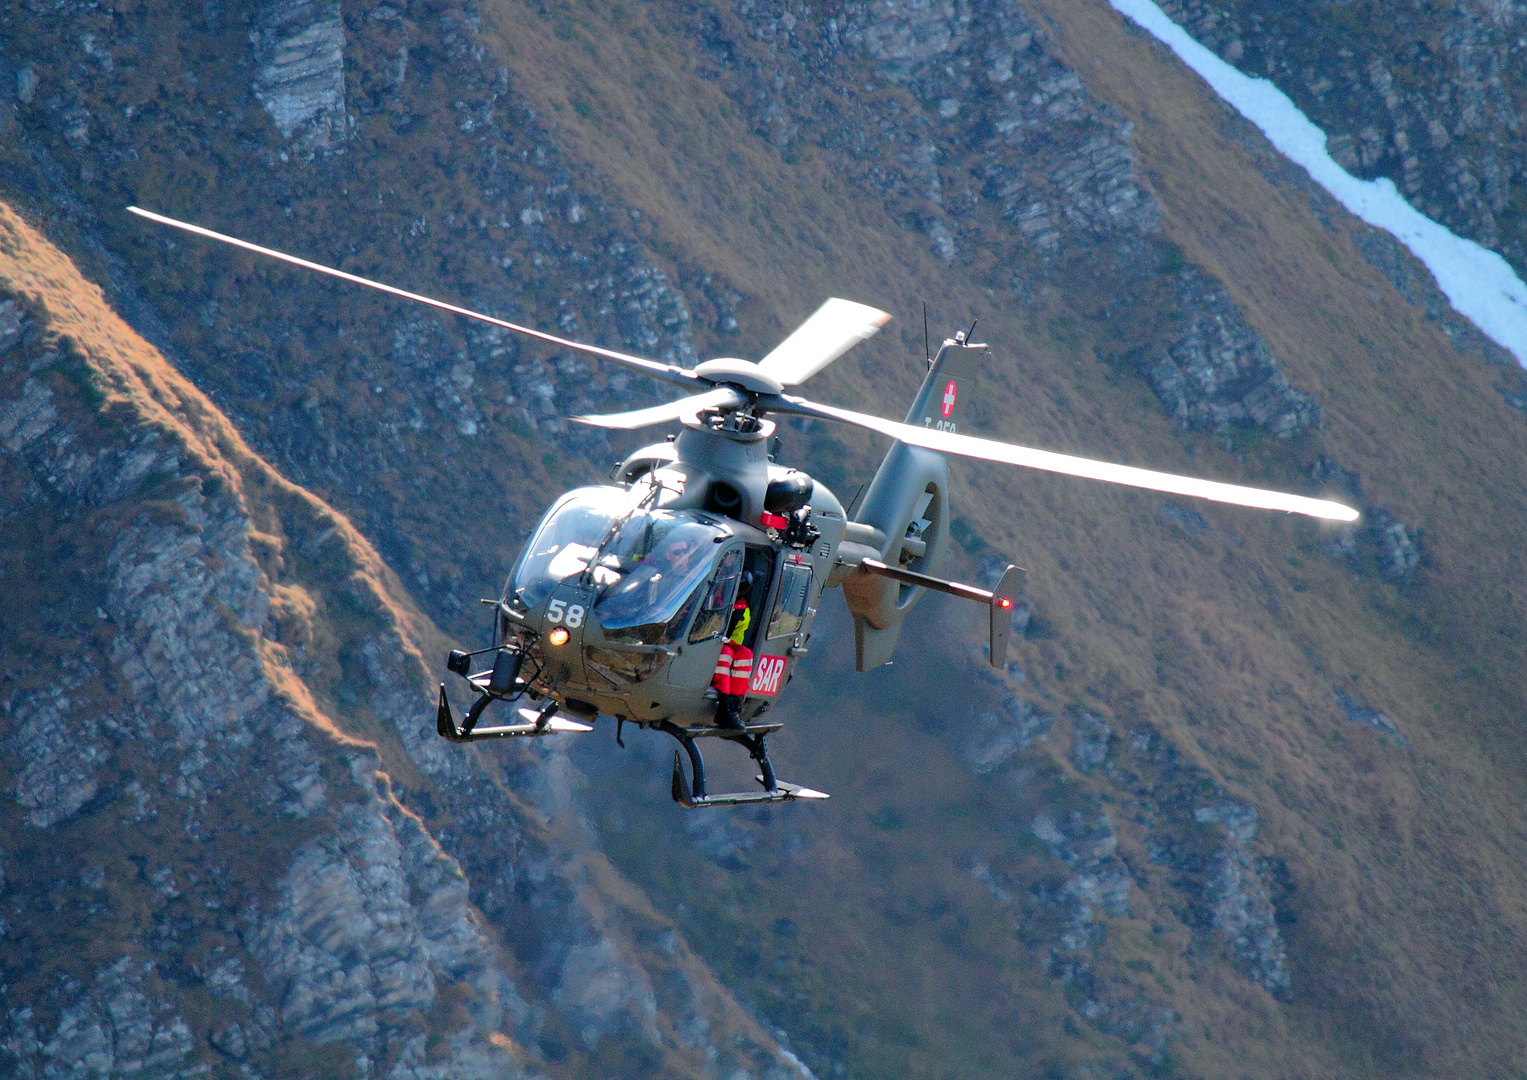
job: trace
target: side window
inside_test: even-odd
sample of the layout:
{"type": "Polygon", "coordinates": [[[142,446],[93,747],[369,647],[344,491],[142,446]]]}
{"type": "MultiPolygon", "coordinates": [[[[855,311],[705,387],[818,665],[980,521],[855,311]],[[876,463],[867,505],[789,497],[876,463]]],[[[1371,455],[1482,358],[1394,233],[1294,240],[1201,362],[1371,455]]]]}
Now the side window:
{"type": "Polygon", "coordinates": [[[812,566],[802,564],[788,564],[783,567],[779,601],[776,605],[769,624],[768,637],[772,638],[795,634],[802,627],[813,578],[812,566]]]}
{"type": "Polygon", "coordinates": [[[705,591],[700,611],[689,636],[690,643],[702,642],[718,637],[724,632],[742,570],[743,554],[740,549],[734,549],[724,554],[717,568],[715,577],[705,591]]]}

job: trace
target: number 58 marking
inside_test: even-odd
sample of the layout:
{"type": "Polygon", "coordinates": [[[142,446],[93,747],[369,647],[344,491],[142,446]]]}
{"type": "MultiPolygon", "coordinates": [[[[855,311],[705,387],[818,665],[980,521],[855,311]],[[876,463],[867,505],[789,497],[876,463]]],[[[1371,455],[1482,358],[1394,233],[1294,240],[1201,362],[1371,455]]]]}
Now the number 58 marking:
{"type": "Polygon", "coordinates": [[[548,622],[556,623],[565,621],[565,625],[570,628],[578,628],[584,620],[585,608],[578,604],[567,605],[565,601],[559,599],[555,599],[549,602],[546,617],[548,622]]]}

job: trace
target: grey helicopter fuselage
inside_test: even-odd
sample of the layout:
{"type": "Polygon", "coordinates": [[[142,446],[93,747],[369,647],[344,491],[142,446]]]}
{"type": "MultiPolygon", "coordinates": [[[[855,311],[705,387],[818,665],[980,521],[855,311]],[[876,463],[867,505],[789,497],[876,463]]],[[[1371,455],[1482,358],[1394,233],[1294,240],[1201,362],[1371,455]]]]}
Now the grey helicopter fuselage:
{"type": "Polygon", "coordinates": [[[744,642],[755,655],[743,712],[746,721],[764,714],[790,680],[806,648],[822,591],[828,586],[847,524],[842,504],[826,486],[769,460],[767,447],[775,425],[765,419],[735,423],[707,416],[688,423],[676,439],[637,450],[615,469],[617,484],[574,489],[552,505],[530,537],[498,604],[497,644],[523,654],[522,685],[533,695],[554,697],[569,714],[617,716],[641,724],[668,721],[683,728],[710,727],[717,711],[712,678],[739,590],[752,613],[744,642]],[[794,508],[770,502],[771,485],[794,493],[794,508]]]}
{"type": "Polygon", "coordinates": [[[674,736],[690,759],[691,781],[676,750],[671,795],[686,808],[826,798],[824,793],[777,780],[764,741],[781,724],[757,718],[770,708],[805,653],[822,591],[839,584],[854,624],[856,667],[862,672],[888,662],[911,606],[930,588],[989,608],[989,663],[1002,668],[1024,570],[1010,563],[990,590],[937,577],[949,535],[948,454],[1152,490],[1345,522],[1357,521],[1358,511],[1329,500],[1177,475],[970,436],[959,430],[982,345],[968,340],[974,326],[943,342],[903,423],[787,394],[885,326],[889,313],[842,298],[829,299],[759,361],[722,357],[685,369],[551,334],[135,207],[127,209],[142,218],[603,360],[686,389],[680,400],[620,413],[574,417],[581,424],[626,431],[682,419],[685,429],[674,441],[643,448],[616,467],[616,483],[568,491],[547,511],[523,551],[495,608],[494,641],[486,650],[451,650],[446,666],[479,695],[459,726],[442,682],[435,719],[439,735],[455,743],[588,731],[601,714],[627,721],[674,736]],[[850,424],[894,439],[852,521],[828,488],[769,460],[770,413],[850,424]],[[741,744],[759,765],[761,792],[710,794],[706,787],[699,735],[741,744]],[[511,703],[512,723],[477,727],[488,705],[511,703]],[[474,659],[491,653],[491,668],[474,672],[474,659]]]}
{"type": "MultiPolygon", "coordinates": [[[[517,688],[556,700],[565,712],[587,719],[606,714],[645,725],[669,723],[688,730],[713,726],[718,698],[711,686],[733,602],[744,595],[752,615],[742,643],[753,652],[753,668],[740,719],[751,725],[770,709],[805,654],[822,593],[841,585],[854,622],[856,666],[861,672],[888,662],[907,613],[942,567],[948,539],[948,468],[943,454],[904,444],[893,446],[865,493],[854,522],[828,486],[769,460],[774,422],[741,412],[690,415],[676,438],[639,449],[614,468],[615,485],[575,489],[553,504],[530,537],[498,603],[497,646],[519,655],[517,688]]],[[[981,346],[945,341],[908,413],[908,423],[952,427],[957,416],[955,385],[972,378],[981,346]]],[[[745,368],[737,377],[740,389],[766,392],[773,388],[753,385],[745,368]]],[[[734,375],[722,360],[701,366],[722,377],[734,375]]]]}

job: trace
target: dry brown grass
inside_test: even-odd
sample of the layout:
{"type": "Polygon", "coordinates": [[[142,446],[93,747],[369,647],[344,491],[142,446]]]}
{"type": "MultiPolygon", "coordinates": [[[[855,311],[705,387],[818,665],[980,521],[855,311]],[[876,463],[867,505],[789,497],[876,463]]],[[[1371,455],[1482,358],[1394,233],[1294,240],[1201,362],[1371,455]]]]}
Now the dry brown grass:
{"type": "MultiPolygon", "coordinates": [[[[1440,333],[1356,253],[1344,214],[1327,230],[1299,187],[1266,180],[1278,167],[1198,81],[1099,2],[1035,1],[1083,82],[1135,124],[1134,143],[1163,207],[1166,235],[1231,291],[1294,381],[1324,403],[1325,432],[1291,452],[1251,447],[1246,464],[1170,427],[1143,383],[1093,359],[1108,333],[1063,309],[1006,310],[968,275],[949,269],[819,151],[789,162],[752,133],[716,85],[696,73],[678,10],[659,5],[533,5],[497,0],[483,5],[484,37],[543,115],[555,118],[570,157],[644,214],[639,233],[663,261],[713,270],[748,292],[738,339],[699,336],[701,349],[755,355],[829,294],[880,304],[900,322],[812,382],[811,395],[896,416],[916,388],[919,302],[932,300],[936,325],[978,313],[994,347],[976,420],[986,433],[1036,445],[1232,480],[1288,485],[1319,450],[1361,473],[1369,499],[1423,529],[1429,564],[1409,587],[1351,575],[1319,554],[1313,525],[1241,511],[1199,507],[1214,531],[1193,541],[1155,516],[1160,500],[1073,481],[957,463],[956,509],[1030,572],[1029,594],[1057,633],[1018,647],[1024,667],[1043,674],[1064,663],[1056,704],[1084,703],[1116,725],[1154,724],[1263,819],[1259,850],[1286,859],[1294,879],[1293,1002],[1279,1005],[1224,965],[1188,956],[1184,939],[1158,944],[1132,923],[1110,928],[1112,949],[1151,958],[1185,1018],[1184,1071],[1206,1076],[1504,1075],[1523,1066],[1524,819],[1516,793],[1523,776],[1524,573],[1515,539],[1527,534],[1521,476],[1527,425],[1500,401],[1488,369],[1451,351],[1440,333]],[[1335,692],[1344,689],[1396,719],[1412,746],[1408,752],[1341,718],[1335,692]]],[[[904,888],[936,892],[949,868],[936,826],[896,834],[907,879],[878,891],[864,865],[880,834],[838,817],[843,834],[823,836],[798,903],[851,920],[817,984],[826,1010],[837,991],[894,1010],[908,978],[920,1002],[960,998],[962,954],[860,921],[904,888]]],[[[846,702],[828,721],[798,694],[792,705],[811,733],[782,744],[821,767],[809,780],[863,805],[879,790],[862,775],[867,739],[886,785],[909,779],[888,763],[939,753],[907,720],[846,702]]],[[[407,503],[423,560],[448,565],[464,542],[486,561],[513,555],[493,531],[463,541],[448,513],[459,480],[421,448],[418,473],[377,495],[407,503]]],[[[404,139],[373,117],[361,129],[377,150],[378,184],[411,192],[431,212],[478,210],[429,159],[443,150],[417,129],[404,139]]],[[[219,299],[282,310],[299,325],[334,299],[246,262],[230,275],[200,252],[181,271],[219,281],[219,299]]],[[[194,157],[142,178],[141,201],[227,193],[236,206],[241,181],[194,157]]],[[[493,450],[522,482],[493,497],[522,511],[564,476],[536,466],[541,446],[497,432],[493,450]]],[[[394,281],[427,291],[444,272],[380,231],[354,238],[368,271],[391,263],[420,278],[394,281]]],[[[869,436],[840,434],[809,467],[867,478],[881,449],[869,436]]],[[[156,368],[113,389],[171,411],[188,391],[156,368]]],[[[1037,979],[1033,959],[991,947],[991,980],[1037,979]]],[[[359,374],[339,365],[304,391],[315,400],[343,398],[359,374]]],[[[775,918],[786,898],[736,892],[738,920],[775,918]]],[[[332,209],[297,199],[290,228],[324,224],[332,209]]],[[[959,1050],[918,1017],[930,1063],[959,1050]]],[[[942,791],[970,790],[948,761],[930,767],[942,791]]],[[[187,348],[206,346],[190,311],[173,311],[187,348]]],[[[1055,1002],[1034,991],[1037,1026],[1058,1027],[1055,1002]]],[[[227,434],[200,435],[228,461],[243,460],[227,434]]],[[[908,793],[899,805],[908,817],[922,799],[908,793]]],[[[153,286],[173,305],[175,281],[153,286]]],[[[369,572],[399,597],[382,567],[369,572]]]]}
{"type": "MultiPolygon", "coordinates": [[[[1368,499],[1423,530],[1429,563],[1413,586],[1354,577],[1319,554],[1315,526],[1222,508],[1200,508],[1214,531],[1193,542],[1155,518],[1155,498],[962,463],[958,509],[1031,571],[1030,593],[1058,629],[1056,640],[1022,646],[1035,668],[1066,664],[1068,693],[1124,723],[1147,720],[1169,731],[1189,756],[1262,814],[1262,849],[1286,859],[1299,888],[1291,946],[1296,994],[1287,1006],[1215,968],[1174,979],[1174,998],[1198,1036],[1183,1053],[1188,1072],[1222,1076],[1483,1075],[1519,1065],[1527,878],[1520,864],[1527,826],[1513,793],[1522,778],[1523,569],[1513,538],[1527,534],[1521,472],[1527,429],[1493,389],[1490,369],[1451,350],[1441,332],[1360,258],[1339,211],[1335,232],[1319,222],[1303,189],[1263,178],[1280,167],[1256,141],[1226,136],[1238,126],[1197,80],[1100,4],[1036,3],[1087,86],[1136,124],[1135,144],[1163,207],[1167,236],[1230,289],[1294,381],[1324,403],[1325,432],[1298,454],[1253,452],[1245,467],[1204,439],[1175,433],[1146,394],[1091,358],[1098,330],[1082,325],[1070,341],[1052,336],[1047,312],[1002,311],[836,177],[825,153],[790,164],[746,130],[717,89],[693,73],[660,9],[568,9],[548,17],[505,1],[491,9],[525,87],[553,111],[584,159],[605,162],[610,181],[657,223],[654,234],[754,290],[746,343],[760,347],[826,292],[880,303],[907,320],[921,296],[978,312],[996,348],[981,420],[991,434],[1188,472],[1279,484],[1300,482],[1292,467],[1321,449],[1361,474],[1368,499]],[[1412,745],[1408,753],[1340,717],[1338,689],[1394,716],[1412,745]],[[573,20],[569,41],[547,34],[558,18],[573,20]]],[[[817,381],[813,394],[893,414],[917,377],[888,334],[817,381]]],[[[851,436],[850,472],[865,472],[873,451],[851,436]]]]}

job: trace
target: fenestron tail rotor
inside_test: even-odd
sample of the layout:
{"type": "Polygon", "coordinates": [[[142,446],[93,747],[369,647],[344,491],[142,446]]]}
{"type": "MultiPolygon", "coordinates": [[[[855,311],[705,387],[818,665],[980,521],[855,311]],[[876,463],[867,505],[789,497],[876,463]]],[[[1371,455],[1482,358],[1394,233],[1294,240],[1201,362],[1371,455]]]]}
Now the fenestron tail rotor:
{"type": "Polygon", "coordinates": [[[575,417],[577,422],[602,428],[628,430],[679,420],[691,421],[706,411],[791,414],[841,422],[875,431],[907,444],[961,456],[1236,505],[1297,513],[1331,521],[1350,522],[1359,518],[1356,510],[1332,501],[1148,470],[901,423],[782,394],[784,388],[800,385],[861,342],[879,332],[892,316],[869,306],[837,298],[830,299],[758,363],[735,359],[710,360],[693,371],[566,339],[261,246],[136,207],[127,209],[143,218],[239,248],[603,359],[667,382],[703,391],[667,404],[616,414],[575,417]]]}

